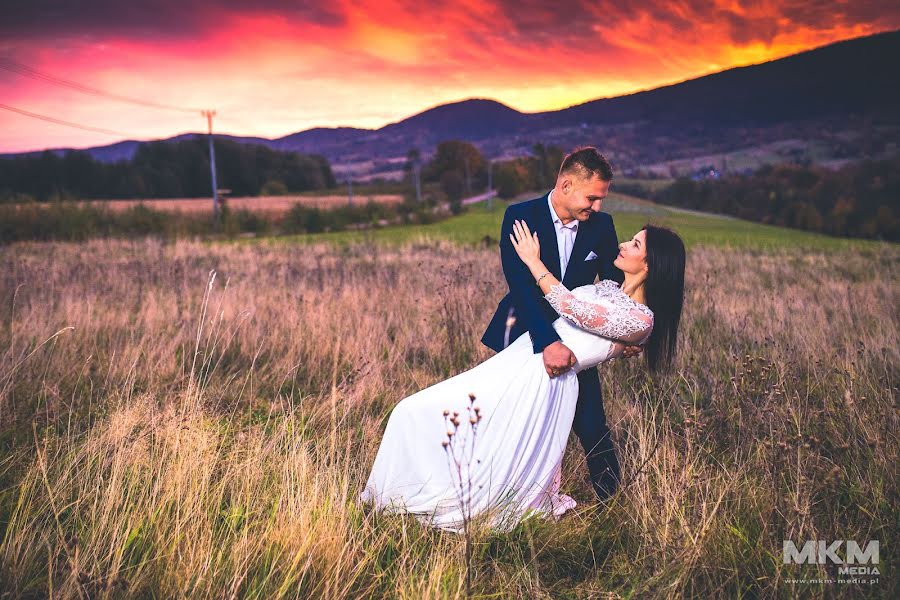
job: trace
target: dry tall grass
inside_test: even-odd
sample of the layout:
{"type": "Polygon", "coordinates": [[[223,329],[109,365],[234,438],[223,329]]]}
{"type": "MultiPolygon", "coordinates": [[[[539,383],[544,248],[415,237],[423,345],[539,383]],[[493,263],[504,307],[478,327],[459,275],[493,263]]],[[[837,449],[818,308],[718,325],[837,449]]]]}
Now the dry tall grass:
{"type": "MultiPolygon", "coordinates": [[[[224,246],[185,242],[95,241],[82,244],[20,244],[0,249],[0,419],[2,423],[0,582],[9,597],[350,597],[447,598],[466,594],[462,539],[422,528],[415,520],[364,512],[353,502],[371,466],[389,410],[399,399],[489,357],[478,341],[504,286],[496,251],[432,244],[394,248],[359,246],[224,246]]],[[[677,373],[650,380],[635,359],[603,367],[605,401],[623,466],[624,487],[607,508],[594,507],[580,447],[573,435],[564,468],[564,489],[582,505],[558,523],[530,520],[511,533],[477,538],[475,590],[491,597],[891,596],[897,504],[897,430],[898,322],[897,247],[881,250],[800,255],[696,248],[689,257],[688,290],[677,373]],[[792,584],[789,579],[836,576],[836,568],[781,564],[783,540],[881,540],[881,576],[878,584],[792,584]]]]}

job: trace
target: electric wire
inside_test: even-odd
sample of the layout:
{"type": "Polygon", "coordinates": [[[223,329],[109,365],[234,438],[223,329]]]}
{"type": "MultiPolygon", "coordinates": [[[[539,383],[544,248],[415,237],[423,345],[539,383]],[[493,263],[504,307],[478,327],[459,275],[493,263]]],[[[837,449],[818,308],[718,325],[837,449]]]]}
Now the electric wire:
{"type": "Polygon", "coordinates": [[[0,109],[9,111],[40,120],[83,130],[93,132],[128,138],[133,138],[137,137],[115,130],[93,127],[80,124],[28,111],[4,104],[0,103],[0,109]]]}
{"type": "Polygon", "coordinates": [[[171,105],[113,93],[97,88],[81,84],[77,82],[51,75],[7,58],[0,58],[0,68],[16,74],[70,89],[89,95],[147,107],[189,113],[198,113],[203,109],[188,108],[171,105]]]}

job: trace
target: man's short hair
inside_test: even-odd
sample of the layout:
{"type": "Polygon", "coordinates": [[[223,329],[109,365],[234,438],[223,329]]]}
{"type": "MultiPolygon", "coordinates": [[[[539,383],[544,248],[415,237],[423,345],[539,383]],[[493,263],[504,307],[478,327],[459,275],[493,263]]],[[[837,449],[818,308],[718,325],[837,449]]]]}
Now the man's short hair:
{"type": "Polygon", "coordinates": [[[608,182],[612,180],[613,174],[611,166],[607,159],[594,147],[583,147],[577,148],[565,157],[560,167],[559,174],[561,176],[565,173],[569,173],[589,179],[596,175],[602,180],[608,182]]]}

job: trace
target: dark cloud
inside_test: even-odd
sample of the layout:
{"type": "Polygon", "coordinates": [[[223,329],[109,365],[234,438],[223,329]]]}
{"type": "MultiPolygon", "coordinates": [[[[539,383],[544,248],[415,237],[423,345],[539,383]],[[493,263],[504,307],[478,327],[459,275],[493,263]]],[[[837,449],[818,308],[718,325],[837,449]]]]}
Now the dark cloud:
{"type": "MultiPolygon", "coordinates": [[[[452,0],[396,0],[381,7],[373,0],[369,9],[374,20],[388,24],[395,18],[409,33],[444,30],[462,42],[470,42],[473,51],[492,40],[525,49],[546,45],[563,46],[595,55],[615,46],[616,28],[639,22],[646,26],[639,36],[653,42],[655,36],[675,34],[698,43],[732,44],[769,43],[779,34],[801,29],[820,30],[863,24],[885,29],[900,26],[900,6],[867,0],[839,3],[829,0],[790,1],[738,0],[737,4],[699,0],[624,2],[617,0],[488,0],[477,9],[478,17],[492,15],[469,26],[475,16],[459,12],[467,9],[452,0]],[[711,24],[719,28],[717,39],[703,38],[711,24]]],[[[201,38],[225,24],[231,17],[247,14],[275,14],[294,26],[313,24],[338,30],[347,23],[344,5],[338,0],[297,1],[287,0],[0,0],[0,46],[12,45],[21,40],[58,40],[62,43],[116,37],[135,39],[184,39],[201,38]]],[[[362,11],[356,0],[346,0],[362,11]]]]}
{"type": "Polygon", "coordinates": [[[802,27],[824,27],[841,24],[846,25],[872,23],[896,24],[900,15],[900,5],[890,2],[863,0],[855,0],[838,4],[831,0],[813,0],[802,2],[785,2],[779,5],[778,13],[794,25],[802,27]]]}
{"type": "Polygon", "coordinates": [[[726,11],[719,11],[720,19],[727,24],[727,39],[737,45],[747,45],[754,42],[770,43],[782,29],[775,18],[760,17],[750,18],[726,11]]]}
{"type": "Polygon", "coordinates": [[[566,0],[550,3],[540,0],[498,0],[497,5],[513,28],[508,33],[520,39],[532,36],[574,40],[587,37],[598,28],[612,32],[619,25],[625,22],[643,20],[656,25],[647,31],[648,38],[667,30],[687,34],[698,32],[709,24],[722,23],[724,38],[710,41],[744,44],[758,41],[769,43],[779,34],[798,29],[828,30],[834,27],[861,24],[879,24],[883,29],[900,26],[900,6],[865,0],[837,4],[832,0],[780,2],[755,0],[738,2],[733,9],[721,7],[708,0],[687,0],[636,2],[622,2],[611,0],[566,0]]]}
{"type": "Polygon", "coordinates": [[[514,2],[504,1],[497,3],[504,16],[512,27],[512,32],[520,36],[541,38],[548,37],[576,38],[590,35],[598,19],[594,11],[596,3],[582,0],[564,0],[559,2],[549,3],[543,0],[517,0],[514,2]]]}
{"type": "Polygon", "coordinates": [[[180,38],[198,36],[221,25],[223,18],[241,14],[276,13],[296,24],[308,23],[337,28],[344,23],[343,15],[335,9],[332,2],[313,3],[288,0],[28,0],[0,0],[0,37],[8,39],[45,39],[57,36],[86,38],[116,36],[135,38],[180,38]]]}

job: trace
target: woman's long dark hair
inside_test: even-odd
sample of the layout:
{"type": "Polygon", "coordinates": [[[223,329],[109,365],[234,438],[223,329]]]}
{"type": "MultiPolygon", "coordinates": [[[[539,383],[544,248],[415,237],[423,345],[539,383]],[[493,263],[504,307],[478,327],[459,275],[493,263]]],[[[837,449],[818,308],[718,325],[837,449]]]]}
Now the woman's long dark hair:
{"type": "Polygon", "coordinates": [[[676,341],[683,304],[685,261],[686,257],[684,243],[678,235],[670,229],[648,224],[643,228],[646,232],[646,259],[648,267],[648,273],[644,288],[647,306],[653,311],[654,317],[653,329],[645,347],[645,352],[648,368],[652,372],[670,368],[676,355],[676,341]]]}

